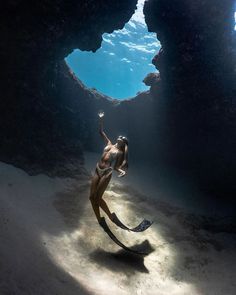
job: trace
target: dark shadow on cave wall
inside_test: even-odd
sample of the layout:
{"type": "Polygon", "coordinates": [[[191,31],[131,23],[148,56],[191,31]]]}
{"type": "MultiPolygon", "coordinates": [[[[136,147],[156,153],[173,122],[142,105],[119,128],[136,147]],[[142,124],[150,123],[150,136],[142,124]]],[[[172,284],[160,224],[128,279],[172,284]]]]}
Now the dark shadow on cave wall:
{"type": "Polygon", "coordinates": [[[201,189],[213,194],[231,197],[235,194],[236,157],[234,152],[236,145],[235,132],[236,128],[235,111],[235,96],[236,92],[235,75],[236,62],[234,20],[234,1],[173,1],[151,0],[145,4],[144,11],[149,30],[155,32],[163,47],[162,51],[154,58],[154,62],[158,68],[161,74],[164,99],[161,105],[164,120],[161,127],[167,141],[163,147],[162,154],[167,162],[188,174],[193,176],[201,189]]]}

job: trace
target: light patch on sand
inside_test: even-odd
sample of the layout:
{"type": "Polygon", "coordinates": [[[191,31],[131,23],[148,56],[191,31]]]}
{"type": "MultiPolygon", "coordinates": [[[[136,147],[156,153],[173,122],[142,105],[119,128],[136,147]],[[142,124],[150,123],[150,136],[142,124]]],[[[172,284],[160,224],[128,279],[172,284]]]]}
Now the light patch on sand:
{"type": "MultiPolygon", "coordinates": [[[[89,291],[93,294],[106,295],[114,294],[118,295],[123,294],[174,294],[178,295],[189,294],[197,294],[193,285],[187,283],[174,280],[170,274],[175,261],[175,248],[165,240],[159,231],[157,223],[143,233],[135,233],[129,232],[119,229],[110,222],[108,223],[112,231],[122,242],[128,246],[148,240],[154,249],[154,251],[143,259],[139,257],[137,259],[138,266],[131,266],[118,258],[113,258],[113,253],[119,252],[120,248],[114,243],[98,225],[92,211],[90,204],[87,199],[79,224],[78,228],[70,233],[64,233],[59,236],[52,236],[45,233],[42,236],[42,241],[46,244],[52,260],[65,270],[89,291]],[[118,263],[118,271],[114,264],[118,263]],[[105,263],[101,262],[104,258],[105,263]]],[[[130,226],[134,226],[141,221],[142,217],[154,216],[154,211],[150,208],[147,208],[152,211],[145,212],[142,207],[142,202],[139,200],[132,204],[130,193],[118,193],[113,190],[116,186],[111,185],[105,194],[105,198],[108,202],[112,212],[116,212],[122,221],[130,226]]],[[[83,196],[80,200],[84,200],[83,196]]]]}
{"type": "Polygon", "coordinates": [[[118,184],[114,176],[105,196],[106,201],[126,225],[135,226],[144,218],[153,219],[154,223],[145,233],[131,233],[124,231],[109,223],[112,230],[123,243],[129,246],[148,240],[154,250],[145,258],[128,254],[115,245],[97,223],[88,199],[89,187],[89,180],[87,176],[77,180],[70,179],[50,178],[44,175],[30,176],[22,170],[6,164],[0,163],[0,221],[1,230],[0,241],[1,271],[0,294],[34,294],[83,295],[93,294],[104,295],[108,294],[121,295],[133,294],[156,295],[235,295],[236,251],[235,232],[230,223],[218,228],[219,222],[213,223],[213,230],[204,230],[204,221],[209,226],[212,221],[205,216],[186,212],[182,208],[175,207],[166,202],[153,200],[143,193],[137,192],[137,187],[132,180],[127,186],[122,178],[118,184]]]}

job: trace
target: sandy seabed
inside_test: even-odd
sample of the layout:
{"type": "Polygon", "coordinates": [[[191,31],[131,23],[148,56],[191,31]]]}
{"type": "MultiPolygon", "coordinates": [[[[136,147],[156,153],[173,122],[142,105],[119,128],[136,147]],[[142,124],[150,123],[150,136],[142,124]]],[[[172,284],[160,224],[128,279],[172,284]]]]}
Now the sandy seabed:
{"type": "Polygon", "coordinates": [[[236,295],[236,250],[235,233],[221,230],[206,230],[201,226],[210,220],[202,215],[196,215],[158,198],[155,200],[142,192],[130,183],[113,178],[104,196],[111,210],[115,212],[123,222],[129,226],[135,226],[144,218],[153,220],[154,224],[146,231],[142,233],[133,233],[122,230],[107,221],[111,229],[124,244],[130,247],[135,245],[148,246],[150,250],[150,254],[144,257],[128,253],[115,244],[105,233],[97,223],[88,198],[89,193],[90,177],[86,174],[77,179],[50,178],[44,175],[30,176],[22,170],[1,162],[0,167],[0,288],[0,295],[42,294],[49,295],[91,294],[106,295],[110,294],[119,295],[123,294],[188,295],[236,295]]]}

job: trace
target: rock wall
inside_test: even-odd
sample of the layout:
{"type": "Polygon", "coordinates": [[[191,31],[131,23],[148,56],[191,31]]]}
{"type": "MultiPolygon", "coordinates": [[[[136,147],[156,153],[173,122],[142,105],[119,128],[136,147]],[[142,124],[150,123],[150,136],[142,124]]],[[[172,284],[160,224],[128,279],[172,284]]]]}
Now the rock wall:
{"type": "Polygon", "coordinates": [[[194,178],[200,188],[206,191],[225,196],[232,196],[236,190],[235,178],[236,174],[236,158],[235,154],[236,142],[236,82],[236,41],[234,27],[234,1],[229,0],[225,1],[199,0],[190,1],[180,0],[149,0],[144,7],[145,18],[150,31],[155,32],[162,45],[162,50],[152,61],[160,71],[163,90],[162,110],[164,120],[162,125],[165,130],[162,134],[167,134],[165,147],[161,152],[166,162],[194,178]]]}
{"type": "MultiPolygon", "coordinates": [[[[2,16],[0,22],[0,34],[1,38],[0,53],[1,70],[0,83],[1,94],[0,111],[0,128],[1,136],[0,159],[25,168],[32,173],[43,171],[48,173],[62,175],[68,172],[68,167],[64,168],[67,161],[72,172],[78,172],[78,167],[82,161],[81,126],[81,119],[76,117],[76,113],[83,112],[80,105],[76,110],[70,112],[69,107],[71,100],[66,96],[61,95],[57,84],[61,61],[75,48],[95,51],[100,47],[103,32],[111,32],[116,29],[121,29],[133,14],[136,7],[136,0],[124,0],[114,1],[102,0],[98,1],[92,0],[81,1],[77,0],[67,1],[61,0],[51,1],[8,0],[1,5],[2,16]]],[[[68,69],[65,69],[65,80],[74,78],[68,77],[68,69]]]]}

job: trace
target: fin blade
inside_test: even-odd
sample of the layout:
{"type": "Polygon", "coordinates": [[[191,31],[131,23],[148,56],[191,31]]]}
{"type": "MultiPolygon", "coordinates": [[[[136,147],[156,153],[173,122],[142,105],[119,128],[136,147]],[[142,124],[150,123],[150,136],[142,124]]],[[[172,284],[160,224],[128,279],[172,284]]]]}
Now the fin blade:
{"type": "Polygon", "coordinates": [[[108,226],[104,217],[102,217],[100,222],[99,223],[100,225],[112,240],[118,245],[125,250],[130,252],[134,254],[142,255],[146,255],[149,253],[146,253],[129,248],[126,246],[120,241],[118,239],[112,232],[108,226]]]}
{"type": "Polygon", "coordinates": [[[137,226],[133,228],[129,228],[121,222],[115,213],[112,213],[112,221],[119,227],[125,230],[136,232],[142,232],[149,228],[149,227],[154,223],[150,221],[145,219],[137,226]]]}

